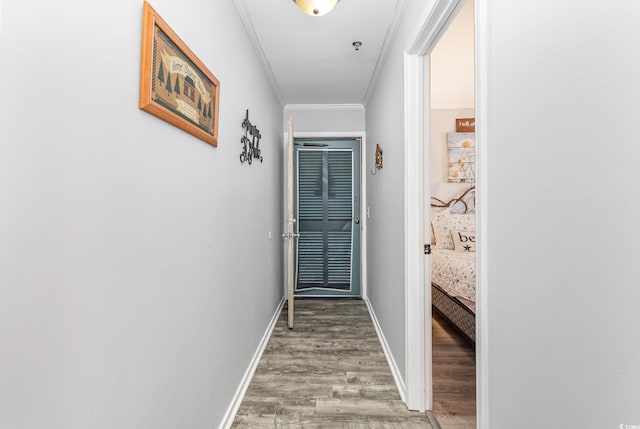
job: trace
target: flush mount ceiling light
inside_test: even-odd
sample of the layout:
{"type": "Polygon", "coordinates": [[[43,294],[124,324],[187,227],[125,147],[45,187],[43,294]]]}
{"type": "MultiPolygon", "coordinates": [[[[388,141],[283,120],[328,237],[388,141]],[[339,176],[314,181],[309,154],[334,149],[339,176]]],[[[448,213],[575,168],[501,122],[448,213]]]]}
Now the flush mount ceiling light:
{"type": "Polygon", "coordinates": [[[304,13],[311,16],[321,16],[326,14],[330,12],[335,6],[339,0],[293,0],[304,13]]]}

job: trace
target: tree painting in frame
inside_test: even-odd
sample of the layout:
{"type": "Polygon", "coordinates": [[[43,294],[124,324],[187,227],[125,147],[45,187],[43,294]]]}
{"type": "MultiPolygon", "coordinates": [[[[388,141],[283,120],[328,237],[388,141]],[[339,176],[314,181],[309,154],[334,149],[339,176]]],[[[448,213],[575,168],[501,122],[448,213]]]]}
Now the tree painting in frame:
{"type": "Polygon", "coordinates": [[[143,10],[143,28],[141,61],[140,108],[174,125],[214,146],[217,146],[218,126],[219,82],[210,70],[205,66],[149,4],[145,0],[143,10]]]}

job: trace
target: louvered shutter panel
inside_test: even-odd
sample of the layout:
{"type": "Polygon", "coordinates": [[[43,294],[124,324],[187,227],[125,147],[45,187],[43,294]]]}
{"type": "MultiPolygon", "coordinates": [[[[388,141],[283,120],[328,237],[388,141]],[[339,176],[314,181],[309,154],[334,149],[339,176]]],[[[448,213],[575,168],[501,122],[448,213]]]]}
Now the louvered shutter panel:
{"type": "Polygon", "coordinates": [[[347,290],[351,288],[353,207],[353,152],[349,150],[300,150],[298,160],[298,202],[299,206],[298,217],[299,224],[297,289],[320,288],[347,290]]]}

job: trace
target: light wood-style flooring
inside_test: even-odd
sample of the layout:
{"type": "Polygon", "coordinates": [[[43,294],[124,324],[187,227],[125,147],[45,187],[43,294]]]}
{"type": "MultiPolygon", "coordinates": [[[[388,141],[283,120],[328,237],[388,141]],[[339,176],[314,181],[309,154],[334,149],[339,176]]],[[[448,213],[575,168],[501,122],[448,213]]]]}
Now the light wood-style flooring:
{"type": "Polygon", "coordinates": [[[286,321],[287,309],[283,310],[231,428],[363,428],[431,429],[425,413],[409,412],[401,400],[365,304],[362,300],[306,300],[295,300],[295,328],[289,331],[286,321]]]}
{"type": "Polygon", "coordinates": [[[440,314],[434,311],[432,321],[433,343],[433,382],[434,414],[443,429],[476,429],[476,393],[475,352],[474,347],[457,332],[440,314]]]}

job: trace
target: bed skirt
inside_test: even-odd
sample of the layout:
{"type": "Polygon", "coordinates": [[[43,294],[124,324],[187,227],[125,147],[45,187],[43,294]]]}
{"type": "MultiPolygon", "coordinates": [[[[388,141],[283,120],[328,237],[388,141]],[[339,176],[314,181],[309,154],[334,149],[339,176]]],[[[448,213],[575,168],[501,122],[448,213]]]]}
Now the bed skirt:
{"type": "Polygon", "coordinates": [[[449,295],[440,287],[436,284],[432,282],[432,302],[433,308],[443,315],[447,320],[471,342],[475,345],[475,313],[459,300],[455,297],[449,295]]]}

